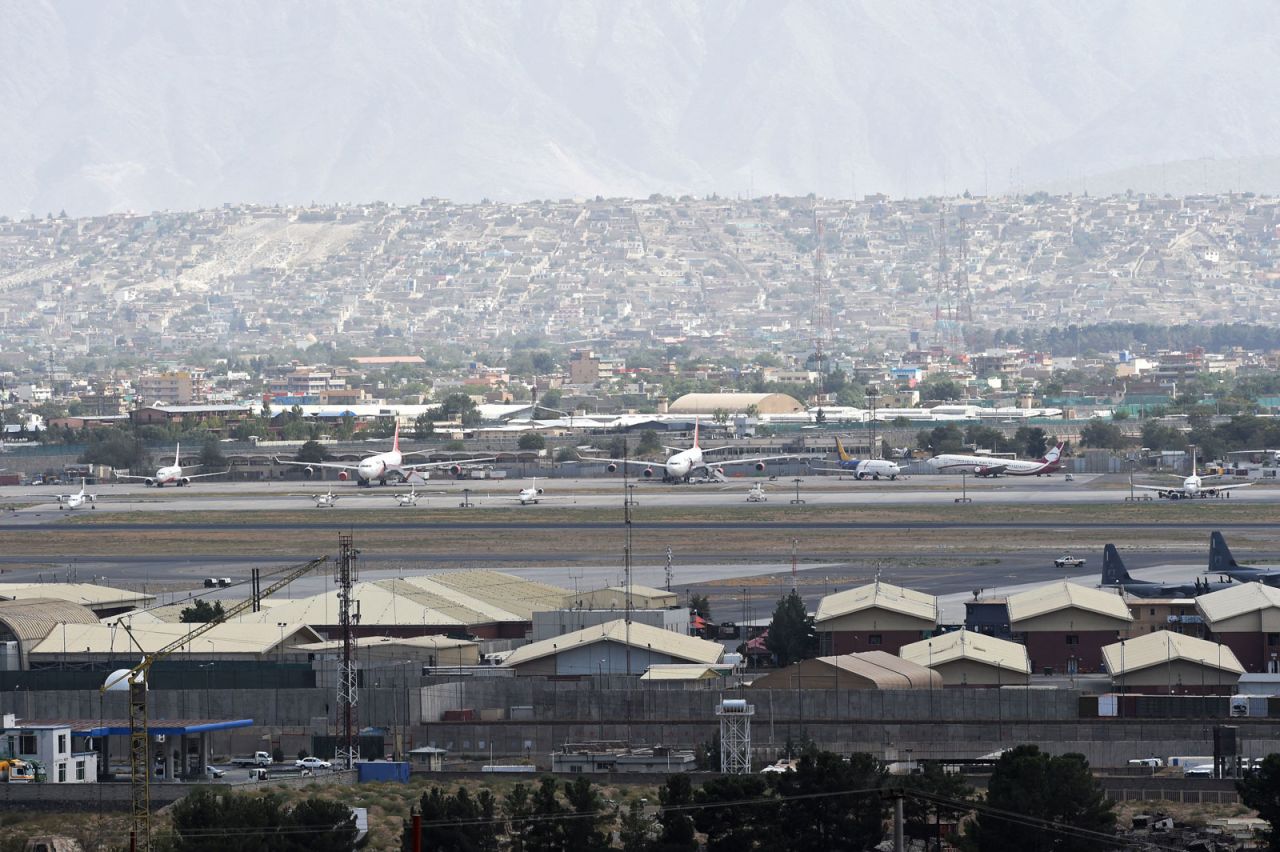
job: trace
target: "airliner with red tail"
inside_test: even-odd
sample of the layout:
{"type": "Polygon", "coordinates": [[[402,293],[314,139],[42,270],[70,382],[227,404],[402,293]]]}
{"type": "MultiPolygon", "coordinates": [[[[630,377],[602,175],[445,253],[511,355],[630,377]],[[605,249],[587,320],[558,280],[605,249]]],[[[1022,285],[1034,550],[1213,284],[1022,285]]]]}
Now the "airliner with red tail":
{"type": "Polygon", "coordinates": [[[943,454],[928,459],[927,463],[939,473],[966,473],[981,477],[991,477],[1003,475],[1016,476],[1037,476],[1050,474],[1059,470],[1061,466],[1061,454],[1064,447],[1064,443],[1059,443],[1038,460],[1023,460],[971,455],[943,454]]]}
{"type": "Polygon", "coordinates": [[[693,439],[693,446],[689,448],[664,447],[674,452],[663,462],[651,462],[633,459],[591,458],[578,457],[582,461],[606,464],[609,472],[616,472],[620,466],[628,465],[641,468],[641,476],[651,480],[660,470],[663,481],[686,482],[696,473],[721,482],[725,481],[724,468],[733,465],[753,465],[756,471],[764,471],[768,461],[794,459],[795,455],[783,455],[733,459],[721,461],[708,461],[703,455],[731,448],[729,447],[703,448],[699,446],[699,425],[695,419],[693,439]]]}
{"type": "MultiPolygon", "coordinates": [[[[393,438],[393,448],[389,451],[370,455],[357,463],[341,462],[306,462],[276,458],[274,463],[303,467],[307,476],[313,476],[317,468],[339,469],[338,480],[347,481],[353,472],[359,486],[369,486],[374,479],[385,486],[390,475],[406,481],[412,474],[446,467],[454,475],[461,473],[465,466],[494,460],[493,457],[413,464],[404,464],[404,456],[399,447],[399,425],[397,424],[393,438]]],[[[408,455],[416,455],[421,453],[413,452],[408,455]]]]}

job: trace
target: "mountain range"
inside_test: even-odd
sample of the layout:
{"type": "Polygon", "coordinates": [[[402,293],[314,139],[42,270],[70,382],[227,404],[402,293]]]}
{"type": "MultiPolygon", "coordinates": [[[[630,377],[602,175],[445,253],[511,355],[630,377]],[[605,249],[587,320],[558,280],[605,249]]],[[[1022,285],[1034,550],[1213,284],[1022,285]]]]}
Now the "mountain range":
{"type": "Polygon", "coordinates": [[[276,203],[410,201],[429,196],[463,200],[666,194],[929,195],[1037,190],[1118,191],[1280,190],[1280,89],[1271,75],[1280,64],[1280,5],[1251,2],[992,0],[985,2],[837,2],[830,0],[435,0],[429,3],[260,0],[133,2],[123,0],[0,0],[0,215],[199,208],[230,202],[276,203]]]}

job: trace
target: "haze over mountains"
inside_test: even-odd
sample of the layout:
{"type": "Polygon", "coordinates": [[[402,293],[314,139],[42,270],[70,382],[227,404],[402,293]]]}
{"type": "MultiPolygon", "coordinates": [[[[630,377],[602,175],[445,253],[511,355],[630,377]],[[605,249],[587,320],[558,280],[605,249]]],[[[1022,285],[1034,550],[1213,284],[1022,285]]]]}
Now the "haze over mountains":
{"type": "Polygon", "coordinates": [[[1039,189],[1106,191],[1280,190],[1279,5],[1258,3],[1012,2],[971,3],[665,2],[654,0],[385,3],[260,2],[64,3],[0,0],[0,213],[11,215],[198,208],[227,202],[402,201],[434,196],[465,200],[664,193],[902,195],[1039,189]]]}

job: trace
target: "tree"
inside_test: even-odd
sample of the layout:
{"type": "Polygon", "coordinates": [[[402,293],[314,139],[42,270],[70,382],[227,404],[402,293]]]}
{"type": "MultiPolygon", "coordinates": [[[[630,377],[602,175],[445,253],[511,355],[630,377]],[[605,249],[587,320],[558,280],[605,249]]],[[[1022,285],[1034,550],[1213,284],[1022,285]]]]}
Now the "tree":
{"type": "MultiPolygon", "coordinates": [[[[430,852],[496,852],[498,845],[495,825],[496,801],[490,791],[484,789],[474,799],[465,787],[459,787],[454,795],[449,795],[442,789],[434,786],[422,795],[419,804],[423,824],[421,840],[421,848],[430,852]]],[[[412,823],[407,819],[403,824],[401,846],[405,851],[413,848],[412,823]]]]}
{"type": "Polygon", "coordinates": [[[563,839],[563,816],[567,811],[557,797],[557,780],[551,777],[543,777],[530,798],[531,814],[533,818],[524,838],[524,852],[559,852],[564,848],[563,839]]]}
{"type": "Polygon", "coordinates": [[[236,827],[235,848],[249,852],[337,852],[351,849],[356,837],[355,817],[350,808],[340,802],[309,798],[287,810],[280,796],[271,793],[263,796],[220,792],[207,788],[198,788],[172,806],[171,813],[174,835],[171,848],[177,852],[218,852],[227,848],[227,826],[236,827]]]}
{"type": "Polygon", "coordinates": [[[724,424],[728,422],[729,416],[728,410],[723,408],[717,408],[713,413],[713,421],[718,424],[724,424]]]}
{"type": "Polygon", "coordinates": [[[203,473],[220,472],[226,469],[227,461],[222,451],[221,442],[215,436],[211,435],[205,438],[200,455],[200,463],[203,473]]]}
{"type": "Polygon", "coordinates": [[[434,416],[429,412],[424,411],[415,418],[414,423],[414,431],[415,437],[419,440],[425,440],[434,434],[434,416]]]}
{"type": "Polygon", "coordinates": [[[786,844],[779,844],[783,830],[779,824],[777,806],[770,804],[739,805],[732,807],[716,806],[717,803],[735,803],[765,799],[771,791],[763,777],[751,775],[731,775],[708,780],[695,793],[695,803],[704,806],[694,811],[694,824],[698,831],[706,835],[706,852],[747,852],[780,848],[786,844]]]}
{"type": "Polygon", "coordinates": [[[659,813],[661,828],[658,839],[654,843],[652,847],[653,852],[696,852],[698,846],[695,836],[695,826],[687,810],[681,809],[693,802],[692,786],[689,777],[683,773],[668,776],[667,782],[659,789],[659,799],[662,809],[659,813]]]}
{"type": "Polygon", "coordinates": [[[445,397],[441,404],[440,411],[442,418],[449,420],[457,420],[465,427],[478,425],[482,419],[474,401],[467,394],[455,393],[445,397]]]}
{"type": "Polygon", "coordinates": [[[1087,447],[1117,450],[1125,446],[1128,442],[1119,427],[1112,423],[1100,420],[1093,420],[1082,429],[1080,435],[1081,443],[1087,447]]]}
{"type": "Polygon", "coordinates": [[[782,801],[777,822],[785,828],[785,847],[792,852],[852,852],[874,848],[881,840],[887,803],[880,792],[887,776],[886,770],[878,760],[867,754],[853,754],[846,760],[831,752],[809,750],[802,754],[795,771],[770,775],[770,785],[782,801]],[[850,791],[847,795],[829,796],[832,791],[850,791]]]}
{"type": "Polygon", "coordinates": [[[1266,833],[1267,849],[1271,852],[1280,852],[1280,754],[1272,754],[1266,757],[1259,768],[1236,782],[1236,789],[1244,805],[1257,811],[1259,818],[1268,822],[1270,826],[1266,833]]]}
{"type": "Polygon", "coordinates": [[[314,440],[307,440],[299,449],[295,457],[296,461],[312,463],[315,462],[323,462],[331,457],[327,448],[322,444],[314,440]]]}
{"type": "Polygon", "coordinates": [[[638,799],[634,799],[629,802],[627,810],[620,818],[619,840],[621,841],[623,852],[649,852],[656,837],[654,821],[644,814],[643,806],[638,799]]]}
{"type": "Polygon", "coordinates": [[[948,423],[929,430],[923,430],[917,434],[917,447],[928,450],[934,454],[951,453],[960,452],[963,448],[963,434],[958,426],[953,423],[948,423]]]}
{"type": "Polygon", "coordinates": [[[118,428],[88,430],[88,444],[84,452],[79,458],[79,462],[106,466],[116,469],[126,469],[133,470],[145,467],[147,460],[138,435],[118,428]]]}
{"type": "Polygon", "coordinates": [[[709,620],[711,617],[711,610],[708,597],[703,594],[691,594],[689,598],[689,608],[703,618],[709,620]]]}
{"type": "Polygon", "coordinates": [[[778,601],[765,639],[766,648],[776,657],[779,666],[785,666],[797,661],[814,657],[817,652],[817,637],[812,616],[807,613],[803,599],[793,590],[778,601]]]}
{"type": "Polygon", "coordinates": [[[610,835],[600,829],[604,822],[602,797],[587,778],[580,776],[573,781],[564,783],[564,796],[575,818],[563,821],[564,848],[576,852],[603,852],[610,847],[610,835]]]}
{"type": "Polygon", "coordinates": [[[1024,427],[1016,429],[1014,441],[1020,451],[1027,458],[1037,459],[1044,457],[1048,447],[1048,435],[1041,427],[1024,427]]]}
{"type": "Polygon", "coordinates": [[[504,798],[503,809],[507,820],[506,833],[513,852],[526,852],[528,836],[533,824],[530,818],[533,813],[533,808],[530,788],[522,783],[516,783],[504,798]]]}
{"type": "Polygon", "coordinates": [[[656,431],[652,429],[646,429],[641,432],[640,439],[636,449],[636,454],[642,457],[648,455],[655,455],[661,453],[662,447],[656,431]]]}
{"type": "Polygon", "coordinates": [[[522,450],[540,450],[545,449],[546,445],[545,437],[540,433],[533,431],[523,432],[518,440],[518,448],[522,450]]]}
{"type": "Polygon", "coordinates": [[[959,400],[963,393],[962,387],[954,380],[947,378],[931,378],[920,385],[919,392],[922,401],[950,401],[959,400]]]}
{"type": "MultiPolygon", "coordinates": [[[[1090,772],[1087,760],[1080,754],[1069,754],[1053,757],[1040,751],[1036,745],[1020,745],[1004,753],[997,762],[989,781],[986,803],[991,808],[1104,834],[1113,834],[1115,825],[1114,807],[1090,772]]],[[[1096,839],[1051,832],[986,813],[980,813],[966,834],[978,852],[1017,849],[1027,852],[1091,852],[1099,847],[1096,839]]]]}
{"type": "Polygon", "coordinates": [[[944,798],[963,801],[970,798],[974,791],[961,774],[944,770],[940,764],[933,762],[923,763],[921,773],[906,776],[903,780],[903,785],[908,791],[904,804],[904,812],[907,835],[913,838],[926,839],[934,835],[940,822],[956,820],[968,811],[942,805],[924,798],[910,795],[910,791],[916,791],[944,798]]]}
{"type": "Polygon", "coordinates": [[[196,599],[192,605],[181,610],[180,615],[180,623],[207,623],[223,616],[224,610],[220,601],[216,601],[211,605],[203,599],[196,599]]]}

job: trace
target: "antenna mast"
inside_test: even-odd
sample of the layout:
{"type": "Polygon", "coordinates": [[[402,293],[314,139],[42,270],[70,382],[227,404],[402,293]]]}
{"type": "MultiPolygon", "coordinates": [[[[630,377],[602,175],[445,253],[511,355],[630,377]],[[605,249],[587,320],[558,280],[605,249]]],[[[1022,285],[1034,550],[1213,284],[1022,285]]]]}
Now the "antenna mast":
{"type": "Polygon", "coordinates": [[[343,659],[338,673],[337,696],[337,710],[339,722],[339,743],[335,750],[335,763],[348,770],[353,768],[359,753],[355,739],[358,697],[356,663],[353,651],[354,638],[353,634],[352,593],[357,574],[355,564],[359,551],[354,548],[352,535],[339,533],[339,556],[335,577],[338,588],[339,620],[343,642],[343,659]]]}

